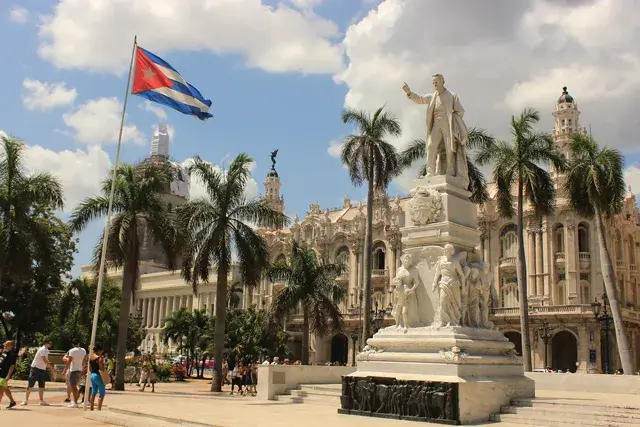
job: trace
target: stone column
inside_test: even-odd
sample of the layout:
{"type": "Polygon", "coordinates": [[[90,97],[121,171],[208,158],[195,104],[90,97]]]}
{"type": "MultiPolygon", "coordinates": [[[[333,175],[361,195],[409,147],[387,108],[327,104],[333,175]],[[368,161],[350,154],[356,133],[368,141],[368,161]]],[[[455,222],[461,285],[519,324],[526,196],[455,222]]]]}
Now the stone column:
{"type": "Polygon", "coordinates": [[[574,220],[568,220],[565,225],[565,230],[566,240],[565,244],[566,280],[569,292],[568,295],[568,304],[574,304],[578,303],[578,292],[577,288],[578,282],[578,248],[576,243],[575,230],[576,226],[574,220]]]}
{"type": "Polygon", "coordinates": [[[154,326],[156,327],[160,327],[161,313],[162,308],[161,307],[162,303],[162,299],[161,297],[157,297],[156,299],[155,297],[156,302],[155,307],[155,313],[154,320],[155,318],[154,326]]]}
{"type": "Polygon", "coordinates": [[[589,343],[590,341],[589,332],[586,325],[580,325],[578,328],[578,361],[579,365],[576,372],[579,373],[588,373],[589,363],[589,343]]]}
{"type": "Polygon", "coordinates": [[[550,287],[550,267],[553,260],[553,256],[549,239],[549,229],[546,223],[542,228],[542,236],[543,258],[544,265],[543,266],[543,295],[551,302],[550,287]]]}
{"type": "Polygon", "coordinates": [[[362,256],[359,252],[356,255],[357,268],[356,269],[356,286],[354,290],[354,295],[355,303],[356,307],[359,303],[359,291],[362,285],[362,274],[363,276],[362,269],[362,256]]]}
{"type": "Polygon", "coordinates": [[[174,312],[179,310],[180,308],[180,297],[178,296],[174,296],[173,299],[173,310],[174,312]]]}
{"type": "Polygon", "coordinates": [[[395,247],[391,247],[389,263],[389,278],[391,282],[394,278],[395,278],[397,266],[396,265],[396,254],[397,248],[395,247]]]}
{"type": "Polygon", "coordinates": [[[542,233],[541,229],[536,235],[536,275],[536,295],[540,297],[543,295],[543,254],[542,233]]]}
{"type": "Polygon", "coordinates": [[[164,297],[160,297],[159,307],[160,307],[159,311],[158,322],[158,327],[163,327],[164,323],[165,314],[166,306],[166,298],[164,297]]]}
{"type": "Polygon", "coordinates": [[[190,295],[188,301],[188,309],[189,311],[193,311],[194,307],[194,299],[193,295],[190,295]]]}
{"type": "Polygon", "coordinates": [[[142,327],[146,327],[147,322],[148,318],[147,312],[148,304],[148,299],[144,298],[142,301],[142,308],[141,312],[142,318],[142,327]]]}
{"type": "Polygon", "coordinates": [[[151,301],[152,306],[150,323],[149,326],[151,327],[155,327],[157,323],[156,323],[157,305],[157,298],[152,298],[151,301]]]}
{"type": "Polygon", "coordinates": [[[535,265],[535,232],[532,228],[527,228],[527,235],[528,249],[525,262],[527,267],[528,291],[528,296],[535,296],[535,276],[536,272],[535,265]]]}
{"type": "Polygon", "coordinates": [[[483,255],[483,261],[487,263],[491,264],[491,243],[490,238],[491,237],[487,236],[481,240],[482,249],[483,255]]]}

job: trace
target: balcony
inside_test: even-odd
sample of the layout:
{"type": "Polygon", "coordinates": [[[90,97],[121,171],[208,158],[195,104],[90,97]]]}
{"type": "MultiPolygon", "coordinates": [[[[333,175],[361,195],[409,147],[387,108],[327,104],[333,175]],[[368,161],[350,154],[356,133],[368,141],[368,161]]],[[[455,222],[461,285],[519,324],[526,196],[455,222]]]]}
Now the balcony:
{"type": "MultiPolygon", "coordinates": [[[[560,305],[538,306],[529,306],[529,315],[547,315],[551,314],[556,315],[564,314],[585,315],[585,314],[593,316],[593,309],[590,304],[575,304],[571,305],[560,305]]],[[[519,317],[519,307],[498,307],[491,309],[491,314],[496,317],[519,317]]]]}
{"type": "Polygon", "coordinates": [[[637,274],[638,272],[638,268],[636,264],[631,264],[629,267],[631,274],[637,274]]]}
{"type": "Polygon", "coordinates": [[[340,282],[341,283],[345,283],[349,281],[349,272],[347,271],[348,272],[344,272],[336,277],[336,281],[340,282]]]}
{"type": "Polygon", "coordinates": [[[388,269],[372,269],[372,276],[375,277],[384,277],[388,276],[388,269]]]}
{"type": "Polygon", "coordinates": [[[591,266],[591,257],[589,252],[579,252],[579,263],[580,269],[585,270],[589,269],[591,266]]]}
{"type": "Polygon", "coordinates": [[[556,267],[563,268],[566,266],[566,257],[564,252],[557,252],[555,255],[555,263],[556,267]]]}
{"type": "Polygon", "coordinates": [[[500,273],[512,274],[516,272],[516,257],[504,257],[500,259],[499,269],[500,268],[500,273]]]}
{"type": "Polygon", "coordinates": [[[623,260],[617,260],[616,263],[616,269],[619,270],[625,270],[625,264],[623,260]]]}

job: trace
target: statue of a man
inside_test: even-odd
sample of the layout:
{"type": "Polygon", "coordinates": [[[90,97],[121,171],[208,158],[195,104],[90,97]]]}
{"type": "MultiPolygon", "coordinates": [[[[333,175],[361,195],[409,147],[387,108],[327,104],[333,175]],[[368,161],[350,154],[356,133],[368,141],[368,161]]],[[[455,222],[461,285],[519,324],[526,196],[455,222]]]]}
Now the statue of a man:
{"type": "Polygon", "coordinates": [[[455,248],[450,244],[444,245],[444,255],[439,258],[436,264],[436,269],[433,284],[433,293],[437,295],[437,306],[434,321],[432,325],[437,328],[444,326],[459,326],[462,321],[463,310],[462,303],[462,296],[466,291],[465,275],[460,262],[454,258],[455,252],[455,248]]]}
{"type": "Polygon", "coordinates": [[[466,153],[466,147],[468,139],[468,130],[463,120],[464,110],[457,95],[444,87],[445,80],[441,74],[433,74],[432,81],[436,92],[424,95],[414,94],[406,83],[402,87],[409,99],[415,103],[427,105],[426,126],[427,177],[442,174],[458,177],[462,186],[467,189],[469,182],[466,153]],[[446,170],[442,171],[437,167],[438,157],[441,153],[445,153],[446,159],[446,170]]]}

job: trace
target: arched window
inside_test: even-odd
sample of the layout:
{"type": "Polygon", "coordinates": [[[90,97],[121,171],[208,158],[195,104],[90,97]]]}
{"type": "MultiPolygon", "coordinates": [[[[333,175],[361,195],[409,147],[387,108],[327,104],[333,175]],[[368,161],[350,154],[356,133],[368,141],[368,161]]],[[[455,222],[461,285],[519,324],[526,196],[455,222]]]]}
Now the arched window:
{"type": "Polygon", "coordinates": [[[312,239],[313,235],[313,228],[310,224],[309,226],[305,227],[304,232],[304,239],[308,241],[309,241],[312,239]]]}
{"type": "Polygon", "coordinates": [[[382,242],[378,242],[374,245],[373,254],[373,270],[384,270],[386,267],[386,262],[385,247],[382,242]]]}
{"type": "Polygon", "coordinates": [[[589,233],[588,228],[581,224],[578,228],[578,240],[579,252],[586,253],[590,252],[589,239],[589,233]]]}
{"type": "Polygon", "coordinates": [[[341,264],[347,266],[349,266],[349,251],[348,247],[344,246],[343,246],[336,252],[335,263],[337,264],[341,264]]]}
{"type": "Polygon", "coordinates": [[[559,225],[561,226],[558,226],[555,232],[555,240],[556,252],[560,253],[565,252],[564,237],[564,229],[563,225],[559,225]]]}
{"type": "Polygon", "coordinates": [[[622,238],[620,231],[616,231],[615,238],[616,256],[616,260],[619,261],[624,261],[624,250],[622,238]]]}
{"type": "Polygon", "coordinates": [[[635,265],[636,263],[635,250],[635,245],[633,239],[630,237],[628,241],[628,250],[629,264],[631,265],[635,265]]]}
{"type": "Polygon", "coordinates": [[[502,229],[500,240],[501,240],[501,258],[517,257],[518,248],[517,241],[516,227],[515,224],[509,224],[502,229]]]}
{"type": "Polygon", "coordinates": [[[519,307],[518,290],[517,283],[510,281],[511,279],[502,279],[501,292],[502,307],[519,307]]]}

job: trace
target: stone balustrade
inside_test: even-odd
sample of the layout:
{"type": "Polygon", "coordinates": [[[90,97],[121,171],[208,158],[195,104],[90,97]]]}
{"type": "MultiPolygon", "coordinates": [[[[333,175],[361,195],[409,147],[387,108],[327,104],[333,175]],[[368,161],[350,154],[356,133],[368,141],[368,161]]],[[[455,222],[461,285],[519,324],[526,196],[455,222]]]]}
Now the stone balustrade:
{"type": "MultiPolygon", "coordinates": [[[[593,310],[590,304],[574,304],[572,305],[559,305],[537,306],[529,306],[529,315],[538,314],[589,314],[593,315],[593,310]]],[[[519,315],[519,307],[499,307],[491,309],[491,315],[498,317],[510,317],[519,315]]]]}

